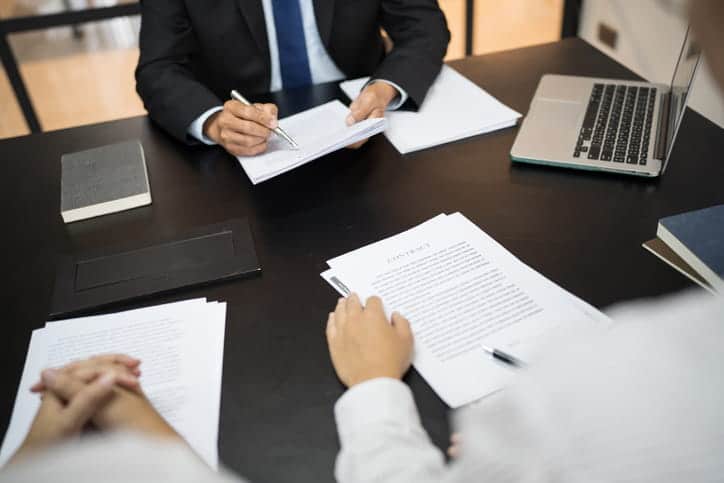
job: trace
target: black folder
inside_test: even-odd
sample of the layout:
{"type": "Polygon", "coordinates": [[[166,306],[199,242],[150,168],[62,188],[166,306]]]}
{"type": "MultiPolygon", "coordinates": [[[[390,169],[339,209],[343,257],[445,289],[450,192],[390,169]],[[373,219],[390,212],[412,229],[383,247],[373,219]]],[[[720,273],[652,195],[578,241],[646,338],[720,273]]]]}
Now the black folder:
{"type": "Polygon", "coordinates": [[[65,256],[59,262],[50,316],[54,318],[85,312],[117,303],[173,291],[182,288],[242,277],[248,277],[261,272],[247,219],[235,219],[193,230],[168,240],[150,243],[120,246],[65,256]]]}

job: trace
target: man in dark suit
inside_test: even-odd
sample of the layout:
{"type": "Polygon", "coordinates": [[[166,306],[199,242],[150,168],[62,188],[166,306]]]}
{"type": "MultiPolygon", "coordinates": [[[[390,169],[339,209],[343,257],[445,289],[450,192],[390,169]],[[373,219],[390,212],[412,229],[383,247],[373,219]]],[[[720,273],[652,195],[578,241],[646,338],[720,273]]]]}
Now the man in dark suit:
{"type": "Polygon", "coordinates": [[[449,39],[446,22],[436,0],[143,0],[142,5],[142,22],[140,38],[140,60],[136,71],[137,89],[152,119],[174,136],[184,141],[219,144],[236,156],[254,155],[265,151],[271,131],[277,124],[276,106],[267,104],[248,107],[236,101],[225,101],[233,88],[251,94],[370,75],[371,81],[352,104],[348,124],[372,117],[382,117],[386,109],[395,109],[405,104],[413,109],[420,105],[440,69],[449,39]],[[385,51],[381,28],[386,31],[393,43],[391,51],[385,51]]]}

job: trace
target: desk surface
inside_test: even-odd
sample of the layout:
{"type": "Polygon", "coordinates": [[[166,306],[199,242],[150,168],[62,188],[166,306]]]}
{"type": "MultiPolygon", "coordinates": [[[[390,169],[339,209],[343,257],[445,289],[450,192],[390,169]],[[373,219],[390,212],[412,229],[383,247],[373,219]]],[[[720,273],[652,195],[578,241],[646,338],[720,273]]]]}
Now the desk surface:
{"type": "MultiPolygon", "coordinates": [[[[326,351],[324,321],[337,296],[317,275],[326,268],[325,260],[417,224],[441,212],[462,212],[532,267],[575,294],[600,307],[621,300],[673,292],[689,285],[685,279],[642,249],[640,244],[654,236],[659,217],[724,202],[723,136],[721,130],[694,112],[687,113],[668,173],[660,181],[531,166],[512,166],[508,155],[517,130],[511,129],[401,157],[383,137],[374,138],[362,151],[340,151],[254,188],[236,161],[217,148],[188,148],[173,141],[144,117],[0,141],[2,209],[2,307],[0,431],[6,430],[31,330],[43,326],[52,294],[56,256],[64,252],[89,249],[135,239],[148,240],[170,237],[189,228],[244,216],[249,217],[263,271],[262,277],[180,292],[152,303],[203,296],[228,302],[220,436],[221,461],[256,482],[331,481],[337,442],[331,407],[344,390],[334,376],[326,351]],[[66,226],[59,216],[60,154],[131,138],[140,138],[146,151],[154,201],[152,206],[66,226]]],[[[573,40],[452,62],[452,66],[514,108],[525,113],[540,76],[546,72],[632,78],[633,74],[582,41],[573,40]]],[[[426,427],[437,444],[444,447],[449,431],[446,408],[414,370],[407,378],[415,394],[426,427]]],[[[324,85],[274,96],[284,114],[342,95],[334,85],[324,85]]]]}

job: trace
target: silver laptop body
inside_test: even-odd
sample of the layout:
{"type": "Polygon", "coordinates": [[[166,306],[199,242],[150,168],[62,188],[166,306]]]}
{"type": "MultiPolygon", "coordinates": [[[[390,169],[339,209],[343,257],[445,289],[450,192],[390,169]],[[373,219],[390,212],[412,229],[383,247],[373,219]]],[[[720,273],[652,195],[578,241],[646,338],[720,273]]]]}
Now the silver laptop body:
{"type": "Polygon", "coordinates": [[[614,79],[553,75],[545,75],[541,79],[527,115],[522,124],[511,152],[512,161],[652,177],[659,176],[665,172],[675,139],[684,114],[689,93],[699,61],[700,53],[687,32],[671,85],[626,81],[614,79]]]}

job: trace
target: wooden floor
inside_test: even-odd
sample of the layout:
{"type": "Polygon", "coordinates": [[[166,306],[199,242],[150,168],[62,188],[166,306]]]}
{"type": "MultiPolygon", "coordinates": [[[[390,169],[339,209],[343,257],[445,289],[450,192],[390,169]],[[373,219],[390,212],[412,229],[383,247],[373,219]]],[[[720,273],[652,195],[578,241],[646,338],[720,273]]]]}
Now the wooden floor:
{"type": "MultiPolygon", "coordinates": [[[[44,130],[51,130],[143,114],[143,107],[135,92],[133,70],[138,58],[138,49],[128,46],[128,40],[116,40],[119,33],[113,32],[101,43],[86,38],[82,46],[88,45],[88,52],[79,52],[74,48],[68,53],[59,52],[58,36],[70,36],[70,29],[56,29],[44,39],[42,32],[27,40],[16,39],[13,44],[21,63],[20,69],[44,130]]],[[[479,54],[557,40],[560,36],[563,0],[476,0],[475,13],[474,52],[479,54]]],[[[26,134],[28,130],[4,72],[0,68],[0,139],[26,134]]],[[[465,34],[465,0],[440,0],[440,4],[446,14],[452,35],[447,58],[458,58],[464,56],[465,34]]],[[[0,15],[7,16],[13,12],[12,0],[0,0],[0,15]]],[[[112,29],[120,27],[109,22],[107,28],[112,29]]],[[[33,2],[25,0],[23,6],[33,2]]],[[[127,37],[129,32],[120,32],[127,37]]],[[[89,33],[95,35],[96,29],[89,33]]]]}

